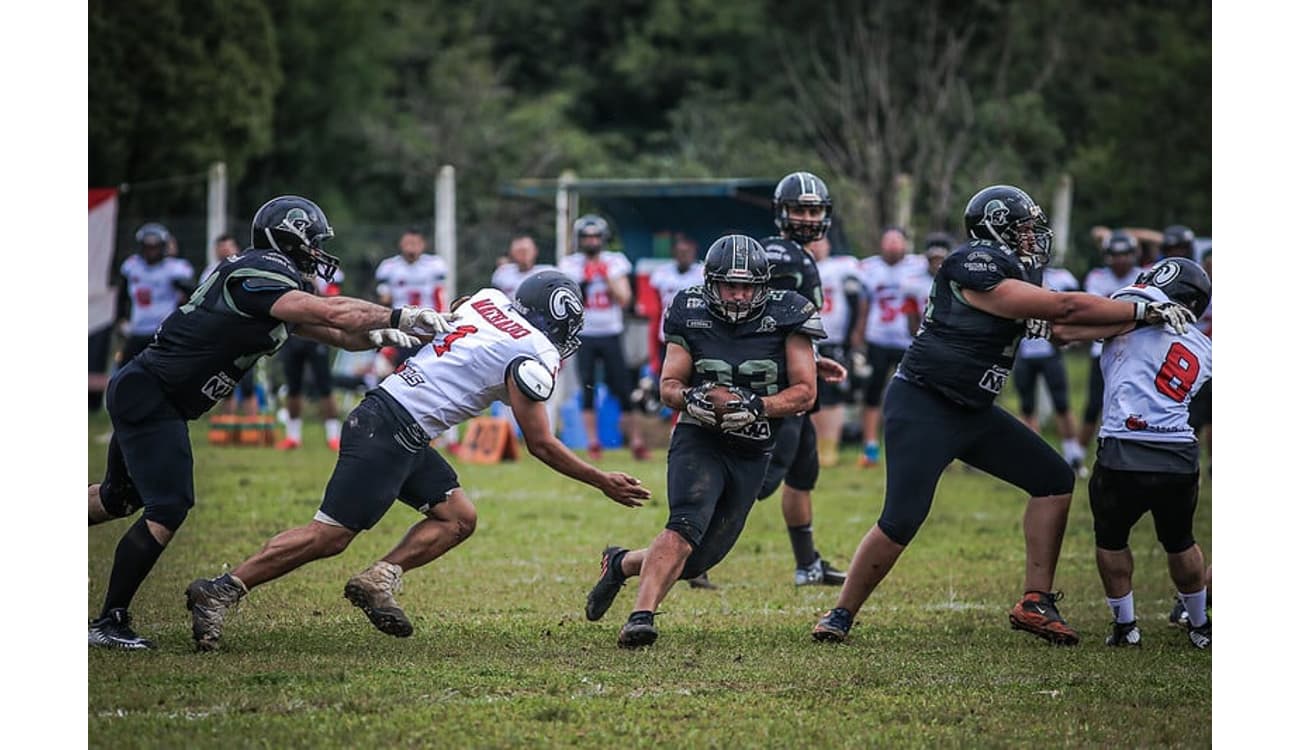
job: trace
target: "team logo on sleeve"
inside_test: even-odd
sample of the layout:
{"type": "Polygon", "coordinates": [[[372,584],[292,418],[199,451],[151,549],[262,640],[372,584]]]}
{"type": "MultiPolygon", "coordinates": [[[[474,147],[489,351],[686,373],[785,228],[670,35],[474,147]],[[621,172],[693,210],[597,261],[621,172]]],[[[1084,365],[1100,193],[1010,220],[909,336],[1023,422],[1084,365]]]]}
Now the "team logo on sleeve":
{"type": "Polygon", "coordinates": [[[571,317],[581,317],[583,311],[582,302],[569,288],[559,287],[552,291],[549,301],[549,307],[553,317],[558,320],[565,320],[571,317]]]}

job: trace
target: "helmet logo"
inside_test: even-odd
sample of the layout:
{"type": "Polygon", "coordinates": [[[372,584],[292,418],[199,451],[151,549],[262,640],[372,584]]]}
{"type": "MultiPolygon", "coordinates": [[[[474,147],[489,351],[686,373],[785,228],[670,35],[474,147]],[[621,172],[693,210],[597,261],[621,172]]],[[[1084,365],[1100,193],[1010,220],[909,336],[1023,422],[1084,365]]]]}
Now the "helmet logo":
{"type": "Polygon", "coordinates": [[[1178,263],[1160,263],[1153,271],[1151,283],[1158,287],[1162,287],[1173,281],[1180,274],[1180,268],[1178,263]]]}
{"type": "Polygon", "coordinates": [[[549,299],[549,308],[553,318],[557,320],[565,320],[571,317],[581,317],[583,310],[581,301],[571,289],[564,287],[558,287],[553,290],[549,299]]]}
{"type": "Polygon", "coordinates": [[[282,227],[301,236],[305,236],[306,231],[313,223],[306,211],[298,207],[293,207],[287,213],[282,223],[282,227]]]}
{"type": "Polygon", "coordinates": [[[1002,200],[998,199],[994,199],[986,204],[984,208],[984,221],[990,225],[996,227],[1005,225],[1010,212],[1010,210],[1002,200]]]}

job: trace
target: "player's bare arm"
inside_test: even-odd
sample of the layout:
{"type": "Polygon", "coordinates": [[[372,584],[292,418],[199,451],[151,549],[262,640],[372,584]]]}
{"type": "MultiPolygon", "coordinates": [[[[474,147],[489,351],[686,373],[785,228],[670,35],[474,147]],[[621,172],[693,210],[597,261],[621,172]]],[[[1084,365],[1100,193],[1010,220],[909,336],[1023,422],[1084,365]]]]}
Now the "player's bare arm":
{"type": "Polygon", "coordinates": [[[794,415],[807,411],[814,405],[816,398],[817,365],[815,361],[811,337],[794,333],[785,340],[786,362],[789,385],[772,396],[763,397],[764,413],[769,417],[776,418],[794,415]]]}
{"type": "Polygon", "coordinates": [[[1052,327],[1052,342],[1060,345],[1083,341],[1102,340],[1125,334],[1133,330],[1137,325],[1136,321],[1106,325],[1085,325],[1057,324],[1052,327]]]}
{"type": "Polygon", "coordinates": [[[604,472],[579,459],[552,433],[544,402],[532,400],[526,396],[512,379],[507,379],[507,385],[511,407],[523,433],[524,440],[529,452],[551,468],[564,475],[599,489],[612,500],[628,507],[640,507],[650,496],[649,490],[637,479],[621,472],[604,472]]]}
{"type": "Polygon", "coordinates": [[[631,287],[627,276],[623,275],[608,280],[610,294],[617,306],[621,308],[625,307],[630,303],[631,297],[631,287]]]}
{"type": "Polygon", "coordinates": [[[396,328],[404,332],[428,335],[450,330],[448,323],[453,317],[440,314],[432,310],[409,308],[393,310],[371,302],[345,296],[321,297],[306,292],[295,290],[283,294],[270,308],[271,315],[279,320],[300,325],[327,327],[346,332],[363,332],[377,329],[396,328]]]}
{"type": "Polygon", "coordinates": [[[668,342],[665,359],[661,374],[660,391],[662,403],[678,411],[684,411],[686,407],[685,396],[693,369],[693,365],[690,353],[682,346],[674,342],[668,342]]]}
{"type": "Polygon", "coordinates": [[[826,358],[820,358],[816,360],[816,369],[818,377],[830,384],[836,384],[842,382],[847,376],[847,370],[840,364],[834,360],[826,358]]]}
{"type": "Polygon", "coordinates": [[[308,325],[300,325],[294,330],[295,334],[335,347],[351,351],[363,351],[388,346],[409,347],[428,342],[433,338],[429,336],[417,336],[389,328],[366,331],[348,331],[324,326],[308,325]]]}
{"type": "Polygon", "coordinates": [[[1055,292],[1016,279],[1008,279],[999,283],[991,290],[982,292],[968,289],[963,290],[963,298],[974,307],[987,313],[1010,319],[1043,319],[1055,324],[1104,325],[1140,320],[1151,323],[1168,322],[1175,325],[1176,311],[1160,303],[1150,303],[1121,301],[1081,292],[1055,292]]]}

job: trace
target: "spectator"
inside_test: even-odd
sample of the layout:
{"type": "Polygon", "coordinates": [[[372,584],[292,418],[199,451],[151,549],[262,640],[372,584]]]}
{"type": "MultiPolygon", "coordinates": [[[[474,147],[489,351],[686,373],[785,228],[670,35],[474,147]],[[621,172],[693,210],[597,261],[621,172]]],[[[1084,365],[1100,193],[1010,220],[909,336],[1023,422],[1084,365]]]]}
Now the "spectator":
{"type": "Polygon", "coordinates": [[[555,268],[549,264],[537,264],[538,249],[533,237],[526,233],[520,233],[511,238],[507,261],[498,265],[491,277],[491,285],[500,290],[510,299],[514,299],[516,291],[523,280],[535,272],[555,268]]]}

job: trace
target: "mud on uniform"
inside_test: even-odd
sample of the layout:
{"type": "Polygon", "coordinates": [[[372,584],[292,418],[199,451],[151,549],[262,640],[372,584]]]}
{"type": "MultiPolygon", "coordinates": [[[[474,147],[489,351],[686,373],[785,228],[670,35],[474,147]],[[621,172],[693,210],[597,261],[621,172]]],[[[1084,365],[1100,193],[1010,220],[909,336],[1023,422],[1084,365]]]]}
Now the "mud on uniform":
{"type": "Polygon", "coordinates": [[[931,290],[920,331],[899,366],[883,408],[885,447],[888,455],[885,504],[877,525],[893,542],[908,545],[928,515],[939,476],[955,458],[1020,488],[1033,497],[1072,493],[1074,474],[1062,457],[1040,437],[994,402],[1010,374],[1016,350],[1024,331],[1024,321],[999,317],[976,309],[964,300],[963,290],[989,291],[1008,278],[1038,284],[1039,274],[1027,272],[1013,252],[1002,244],[976,239],[957,248],[942,264],[931,290]]]}
{"type": "MultiPolygon", "coordinates": [[[[811,491],[815,486],[821,470],[815,429],[809,415],[820,408],[819,400],[809,412],[783,419],[772,450],[772,458],[758,493],[760,500],[769,497],[784,481],[795,490],[811,491]]],[[[795,292],[815,305],[815,310],[820,310],[824,305],[820,274],[815,261],[799,242],[775,236],[760,241],[765,248],[771,272],[770,288],[795,292]]]]}
{"type": "MultiPolygon", "coordinates": [[[[1127,547],[1130,530],[1147,510],[1151,512],[1160,543],[1170,555],[1184,551],[1195,543],[1192,528],[1199,490],[1199,446],[1189,420],[1189,402],[1211,380],[1211,341],[1194,327],[1181,337],[1166,327],[1145,326],[1105,341],[1101,356],[1105,393],[1097,456],[1089,488],[1097,547],[1117,552],[1127,547]]],[[[1133,285],[1117,291],[1112,298],[1161,302],[1169,299],[1158,287],[1133,285]]]]}
{"type": "Polygon", "coordinates": [[[164,319],[151,345],[113,376],[105,396],[114,428],[105,476],[99,491],[105,507],[113,516],[126,516],[143,505],[145,517],[175,531],[194,504],[193,458],[187,425],[233,392],[238,382],[260,357],[276,352],[288,338],[293,326],[271,317],[270,308],[285,292],[310,290],[310,286],[287,257],[274,250],[249,250],[223,264],[191,294],[190,300],[164,319]]]}
{"type": "MultiPolygon", "coordinates": [[[[727,433],[703,425],[683,411],[674,430],[668,452],[668,491],[669,519],[665,527],[679,533],[693,548],[680,576],[686,580],[701,575],[722,560],[737,541],[762,483],[781,422],[800,418],[761,419],[742,430],[727,433]]],[[[789,386],[785,349],[788,336],[799,334],[815,339],[824,337],[816,305],[795,292],[774,290],[761,313],[737,324],[727,322],[709,312],[701,285],[678,292],[664,322],[666,341],[684,347],[694,364],[689,387],[710,381],[741,386],[760,396],[770,396],[789,386]]]]}
{"type": "Polygon", "coordinates": [[[397,499],[425,514],[460,485],[454,469],[428,443],[439,434],[482,413],[495,401],[509,401],[507,383],[521,363],[529,359],[540,362],[554,378],[561,356],[548,338],[510,307],[510,300],[497,289],[482,289],[457,308],[458,326],[454,331],[440,335],[420,349],[365,397],[344,422],[338,459],[315,520],[359,531],[372,528],[397,499]]]}

